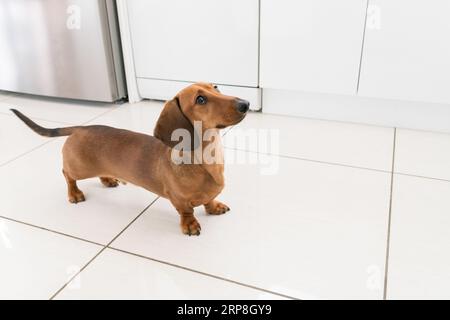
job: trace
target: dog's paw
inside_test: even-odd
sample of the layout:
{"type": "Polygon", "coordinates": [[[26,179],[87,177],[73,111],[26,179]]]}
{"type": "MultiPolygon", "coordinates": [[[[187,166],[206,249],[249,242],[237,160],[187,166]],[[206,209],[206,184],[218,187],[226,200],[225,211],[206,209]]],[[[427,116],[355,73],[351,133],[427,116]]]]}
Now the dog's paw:
{"type": "Polygon", "coordinates": [[[214,200],[209,203],[205,205],[205,209],[208,214],[215,215],[220,215],[230,211],[230,208],[226,205],[218,201],[214,200]]]}
{"type": "Polygon", "coordinates": [[[100,178],[102,184],[106,187],[110,188],[117,187],[119,185],[119,181],[117,179],[109,178],[100,178]]]}
{"type": "Polygon", "coordinates": [[[85,197],[83,193],[84,192],[79,191],[79,192],[74,193],[70,195],[69,196],[69,202],[72,203],[76,204],[76,203],[85,201],[85,197]]]}
{"type": "Polygon", "coordinates": [[[197,220],[193,217],[189,219],[185,219],[181,224],[181,228],[183,233],[190,236],[192,235],[196,235],[199,236],[201,231],[201,227],[197,220]]]}

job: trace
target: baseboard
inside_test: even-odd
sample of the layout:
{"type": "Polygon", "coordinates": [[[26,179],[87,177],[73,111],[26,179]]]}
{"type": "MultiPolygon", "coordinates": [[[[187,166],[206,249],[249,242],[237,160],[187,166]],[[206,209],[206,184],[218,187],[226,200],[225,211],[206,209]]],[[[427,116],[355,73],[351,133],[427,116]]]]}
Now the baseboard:
{"type": "Polygon", "coordinates": [[[388,127],[394,127],[450,133],[450,105],[442,104],[404,101],[329,94],[319,94],[263,88],[262,98],[263,112],[266,113],[295,116],[327,120],[332,120],[367,124],[388,127]]]}
{"type": "MultiPolygon", "coordinates": [[[[143,78],[138,78],[137,81],[139,92],[141,97],[150,99],[161,100],[167,100],[172,98],[182,89],[192,82],[177,81],[143,78]]],[[[220,91],[225,94],[239,97],[248,100],[251,106],[250,109],[256,111],[261,109],[261,92],[259,88],[244,87],[224,85],[217,85],[220,91]]]]}

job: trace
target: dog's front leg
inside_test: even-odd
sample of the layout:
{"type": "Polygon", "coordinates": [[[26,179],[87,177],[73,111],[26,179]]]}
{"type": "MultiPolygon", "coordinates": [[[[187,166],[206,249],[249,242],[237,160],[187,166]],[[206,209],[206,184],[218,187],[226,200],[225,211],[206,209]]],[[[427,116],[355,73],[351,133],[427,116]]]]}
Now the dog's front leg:
{"type": "Polygon", "coordinates": [[[220,215],[230,211],[230,208],[226,205],[216,200],[211,200],[211,201],[204,205],[205,209],[208,214],[215,215],[220,215]]]}
{"type": "Polygon", "coordinates": [[[190,236],[193,235],[200,235],[201,227],[199,223],[196,219],[194,215],[194,208],[190,206],[184,205],[179,205],[173,204],[180,215],[180,223],[181,229],[183,233],[190,236]]]}

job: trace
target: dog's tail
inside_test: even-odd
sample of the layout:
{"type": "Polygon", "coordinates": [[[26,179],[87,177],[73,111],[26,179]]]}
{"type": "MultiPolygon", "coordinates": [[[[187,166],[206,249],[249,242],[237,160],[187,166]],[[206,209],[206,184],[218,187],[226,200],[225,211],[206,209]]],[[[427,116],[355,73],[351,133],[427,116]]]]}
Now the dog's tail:
{"type": "Polygon", "coordinates": [[[9,109],[29,127],[34,131],[40,135],[42,136],[51,137],[68,136],[72,134],[76,129],[80,128],[80,126],[67,127],[61,128],[55,128],[51,129],[40,126],[33,121],[17,110],[13,109],[9,109]]]}

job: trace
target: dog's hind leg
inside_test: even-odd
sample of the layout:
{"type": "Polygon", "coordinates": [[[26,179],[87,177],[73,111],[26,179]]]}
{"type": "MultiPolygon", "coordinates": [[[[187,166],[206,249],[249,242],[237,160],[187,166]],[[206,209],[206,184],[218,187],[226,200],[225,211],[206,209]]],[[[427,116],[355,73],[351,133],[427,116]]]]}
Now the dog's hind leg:
{"type": "Polygon", "coordinates": [[[106,187],[110,188],[117,187],[119,184],[118,180],[113,178],[104,177],[100,177],[100,180],[102,184],[106,187]]]}
{"type": "Polygon", "coordinates": [[[83,193],[78,187],[75,180],[72,178],[70,176],[65,170],[63,170],[63,174],[66,180],[68,189],[68,196],[69,202],[73,203],[77,204],[76,203],[85,201],[85,197],[83,193]]]}

